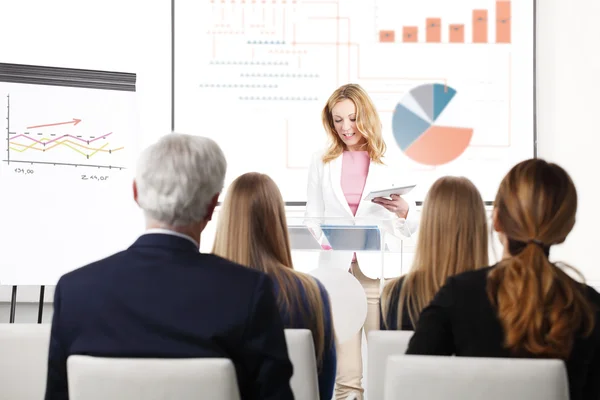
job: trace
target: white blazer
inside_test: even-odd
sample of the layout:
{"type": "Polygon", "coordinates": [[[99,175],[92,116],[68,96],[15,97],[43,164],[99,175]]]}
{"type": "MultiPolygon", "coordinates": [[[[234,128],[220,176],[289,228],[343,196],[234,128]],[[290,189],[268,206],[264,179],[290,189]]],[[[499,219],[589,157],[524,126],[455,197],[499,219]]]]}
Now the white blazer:
{"type": "MultiPolygon", "coordinates": [[[[415,202],[408,196],[402,196],[409,203],[409,211],[406,219],[401,218],[381,206],[370,201],[361,200],[355,216],[351,210],[341,187],[342,165],[342,155],[325,165],[322,160],[323,153],[319,152],[313,155],[309,169],[307,189],[307,202],[305,214],[305,218],[332,218],[328,223],[333,223],[339,219],[345,221],[349,224],[378,224],[386,233],[386,245],[393,252],[399,252],[400,240],[411,237],[418,230],[418,219],[415,202]]],[[[406,177],[394,176],[394,172],[389,166],[371,162],[363,191],[363,198],[368,192],[396,186],[399,181],[406,182],[406,177]]],[[[376,252],[357,252],[357,260],[362,271],[367,277],[375,279],[382,276],[381,266],[382,262],[381,255],[376,252]]],[[[324,251],[320,253],[319,266],[333,266],[348,269],[352,260],[353,252],[339,251],[324,251]]],[[[384,278],[400,276],[400,253],[390,253],[385,259],[384,278]]]]}

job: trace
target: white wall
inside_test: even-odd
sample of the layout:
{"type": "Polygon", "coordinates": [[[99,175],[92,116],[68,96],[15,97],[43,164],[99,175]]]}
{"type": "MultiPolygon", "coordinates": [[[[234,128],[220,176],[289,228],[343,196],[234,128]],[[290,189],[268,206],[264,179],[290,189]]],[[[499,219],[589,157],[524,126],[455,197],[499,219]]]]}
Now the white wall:
{"type": "Polygon", "coordinates": [[[595,119],[600,116],[600,26],[597,22],[600,17],[600,3],[596,0],[539,0],[538,5],[537,58],[538,77],[537,81],[539,156],[560,164],[570,173],[578,189],[579,201],[578,217],[576,227],[565,243],[554,251],[553,258],[563,260],[578,268],[593,286],[600,287],[600,269],[597,257],[599,243],[597,229],[600,225],[599,187],[600,181],[598,177],[600,156],[600,128],[595,119]]]}

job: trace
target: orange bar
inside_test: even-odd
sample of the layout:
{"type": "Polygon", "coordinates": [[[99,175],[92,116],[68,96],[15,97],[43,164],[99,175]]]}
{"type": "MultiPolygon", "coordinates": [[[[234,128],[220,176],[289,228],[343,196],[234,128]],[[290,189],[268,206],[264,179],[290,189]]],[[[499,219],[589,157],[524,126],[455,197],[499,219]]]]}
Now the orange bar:
{"type": "Polygon", "coordinates": [[[404,26],[403,29],[403,42],[410,43],[416,43],[418,40],[418,27],[414,26],[404,26]]]}
{"type": "Polygon", "coordinates": [[[426,42],[431,43],[441,43],[441,18],[426,18],[426,42]]]}
{"type": "Polygon", "coordinates": [[[488,10],[473,10],[473,43],[488,43],[488,10]]]}
{"type": "Polygon", "coordinates": [[[449,39],[450,43],[464,43],[464,24],[451,24],[449,27],[449,39]]]}
{"type": "Polygon", "coordinates": [[[381,30],[379,33],[379,41],[383,43],[385,42],[389,43],[390,42],[395,42],[395,31],[385,30],[381,30]]]}
{"type": "Polygon", "coordinates": [[[511,43],[511,2],[506,0],[502,1],[496,1],[496,43],[511,43]]]}

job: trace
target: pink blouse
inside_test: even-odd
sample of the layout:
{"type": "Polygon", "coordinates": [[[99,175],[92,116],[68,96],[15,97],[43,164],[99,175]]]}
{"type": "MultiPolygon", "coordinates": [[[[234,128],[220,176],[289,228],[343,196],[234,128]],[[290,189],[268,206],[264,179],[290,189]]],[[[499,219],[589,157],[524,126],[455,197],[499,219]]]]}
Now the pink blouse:
{"type": "MultiPolygon", "coordinates": [[[[367,151],[344,151],[342,157],[342,165],[341,186],[349,206],[355,216],[361,200],[370,164],[370,158],[367,151]]],[[[331,250],[332,248],[328,245],[322,245],[323,250],[331,250]]],[[[356,254],[354,254],[353,261],[356,261],[356,254]]]]}
{"type": "Polygon", "coordinates": [[[369,169],[370,162],[370,158],[367,151],[344,151],[342,157],[342,165],[341,186],[349,206],[354,216],[355,215],[361,200],[369,169]]]}

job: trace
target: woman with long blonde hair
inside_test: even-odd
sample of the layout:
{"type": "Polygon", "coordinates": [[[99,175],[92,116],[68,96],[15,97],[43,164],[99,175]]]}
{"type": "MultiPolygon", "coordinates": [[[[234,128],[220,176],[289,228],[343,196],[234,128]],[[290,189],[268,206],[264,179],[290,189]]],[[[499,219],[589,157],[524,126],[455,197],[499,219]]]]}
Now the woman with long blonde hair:
{"type": "MultiPolygon", "coordinates": [[[[382,133],[382,125],[373,101],[362,87],[356,84],[347,84],[336,89],[328,99],[321,113],[321,118],[329,144],[328,148],[313,155],[308,174],[306,216],[308,221],[329,219],[333,224],[383,224],[397,236],[409,237],[416,231],[418,223],[415,202],[392,193],[389,198],[379,197],[371,201],[363,201],[364,195],[372,191],[385,189],[408,181],[407,177],[391,169],[385,162],[386,145],[382,133]],[[402,179],[402,183],[395,180],[402,179]]],[[[340,251],[325,251],[320,253],[319,266],[348,268],[349,272],[361,283],[367,297],[367,316],[363,326],[352,338],[338,344],[338,371],[336,379],[336,399],[345,399],[353,393],[361,400],[364,391],[362,384],[363,367],[361,351],[363,330],[367,335],[370,330],[379,328],[379,311],[380,279],[389,278],[394,276],[381,276],[381,257],[374,253],[364,252],[356,254],[340,251]]],[[[386,244],[391,248],[398,244],[387,235],[386,244]]],[[[327,241],[318,236],[324,248],[329,249],[327,241]]]]}
{"type": "Polygon", "coordinates": [[[577,192],[569,175],[559,166],[540,159],[530,159],[514,166],[500,184],[494,206],[493,221],[504,247],[503,259],[494,266],[465,273],[448,279],[428,307],[423,310],[408,349],[407,354],[452,355],[478,357],[508,357],[553,358],[564,360],[568,375],[571,400],[600,399],[600,294],[590,287],[574,279],[565,272],[566,265],[551,262],[549,258],[551,246],[564,242],[574,225],[577,208],[577,192]]]}
{"type": "Polygon", "coordinates": [[[237,178],[229,187],[219,215],[213,253],[242,265],[259,270],[269,275],[273,282],[280,312],[286,329],[308,329],[312,332],[315,348],[318,367],[319,389],[321,399],[331,399],[335,380],[336,360],[335,338],[329,297],[323,285],[314,277],[294,270],[292,262],[284,202],[277,186],[269,176],[258,173],[247,173],[237,178]]]}
{"type": "Polygon", "coordinates": [[[487,266],[488,260],[487,219],[483,201],[479,192],[470,180],[463,177],[442,177],[433,184],[425,199],[421,215],[420,228],[414,260],[410,272],[402,277],[394,279],[387,283],[382,294],[381,301],[382,314],[381,323],[381,330],[414,330],[422,310],[429,304],[448,277],[464,272],[487,266]]]}

